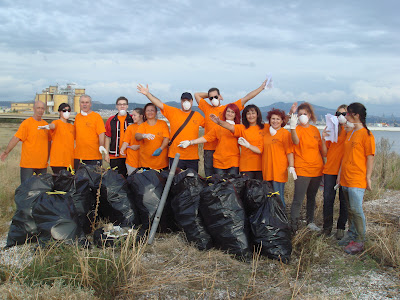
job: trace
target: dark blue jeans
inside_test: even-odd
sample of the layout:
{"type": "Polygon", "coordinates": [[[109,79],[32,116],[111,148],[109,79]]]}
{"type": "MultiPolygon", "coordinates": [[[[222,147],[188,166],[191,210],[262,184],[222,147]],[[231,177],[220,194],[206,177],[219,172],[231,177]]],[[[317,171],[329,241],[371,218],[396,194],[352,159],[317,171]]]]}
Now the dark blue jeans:
{"type": "Polygon", "coordinates": [[[38,176],[38,174],[43,174],[47,173],[47,168],[40,169],[30,168],[26,168],[20,167],[20,174],[21,184],[30,178],[35,172],[38,176]]]}
{"type": "MultiPolygon", "coordinates": [[[[336,195],[336,190],[334,190],[334,186],[336,185],[337,175],[332,175],[324,174],[324,189],[323,196],[324,200],[323,205],[323,228],[325,233],[331,233],[333,226],[333,219],[334,203],[336,195]]],[[[348,211],[342,189],[340,186],[339,191],[339,200],[340,204],[339,217],[337,223],[337,229],[344,229],[347,221],[348,215],[348,211]]]]}
{"type": "Polygon", "coordinates": [[[203,159],[204,157],[204,166],[205,176],[207,177],[211,176],[216,173],[215,172],[213,165],[213,155],[215,151],[216,150],[204,150],[203,159]]]}
{"type": "MultiPolygon", "coordinates": [[[[190,169],[188,168],[195,170],[197,173],[198,171],[198,161],[200,160],[179,160],[178,165],[177,167],[183,170],[188,169],[190,169]]],[[[174,158],[169,158],[169,168],[171,168],[174,158]]]]}
{"type": "Polygon", "coordinates": [[[230,167],[232,168],[224,169],[214,168],[215,172],[215,174],[223,175],[226,174],[236,175],[239,174],[239,167],[230,167]]]}
{"type": "Polygon", "coordinates": [[[251,179],[263,180],[262,171],[247,171],[245,172],[239,172],[243,175],[246,175],[251,179]]]}

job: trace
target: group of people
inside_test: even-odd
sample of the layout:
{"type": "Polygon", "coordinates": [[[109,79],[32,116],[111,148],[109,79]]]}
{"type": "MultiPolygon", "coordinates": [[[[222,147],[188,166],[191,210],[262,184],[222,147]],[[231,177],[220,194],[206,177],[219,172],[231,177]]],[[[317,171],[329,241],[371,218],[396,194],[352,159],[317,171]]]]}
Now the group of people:
{"type": "Polygon", "coordinates": [[[164,169],[171,165],[176,153],[180,154],[178,167],[182,169],[191,168],[198,172],[199,157],[198,144],[203,144],[204,171],[206,176],[217,174],[244,174],[250,178],[269,181],[278,192],[285,208],[284,188],[290,173],[296,182],[291,209],[291,226],[295,232],[299,227],[300,213],[303,200],[307,198],[306,213],[307,225],[310,230],[320,230],[314,223],[315,198],[323,176],[324,186],[323,233],[330,235],[333,225],[333,207],[336,191],[339,186],[340,212],[336,233],[340,245],[346,246],[345,251],[352,254],[362,251],[365,238],[365,219],[362,209],[363,192],[371,187],[371,177],[375,147],[374,138],[365,124],[366,110],[362,104],[341,105],[336,113],[339,123],[338,142],[326,142],[325,138],[330,133],[325,129],[321,135],[316,127],[309,122],[317,119],[310,103],[293,104],[288,115],[281,109],[270,110],[264,123],[259,107],[245,104],[266,88],[266,80],[262,85],[235,102],[221,105],[223,98],[218,88],[212,88],[207,92],[194,93],[194,97],[205,117],[193,110],[193,96],[186,92],[181,95],[181,109],[169,106],[150,93],[148,86],[138,85],[137,90],[151,101],[142,108],[136,108],[129,115],[127,98],[119,97],[116,102],[118,113],[107,120],[105,125],[100,115],[91,110],[92,101],[89,95],[80,96],[80,113],[76,116],[74,124],[69,123],[71,108],[67,103],[61,104],[58,109],[60,118],[50,124],[41,119],[46,107],[43,102],[35,102],[33,116],[22,122],[17,132],[1,155],[2,162],[18,142],[22,140],[21,169],[21,183],[35,173],[46,173],[48,160],[54,173],[72,166],[77,170],[81,164],[101,165],[103,157],[125,177],[139,168],[164,169]],[[157,119],[158,108],[170,123],[157,119]],[[347,219],[350,228],[345,236],[344,230],[347,219]],[[204,127],[204,135],[199,137],[199,127],[204,127]],[[289,122],[290,130],[284,128],[289,122]]]}

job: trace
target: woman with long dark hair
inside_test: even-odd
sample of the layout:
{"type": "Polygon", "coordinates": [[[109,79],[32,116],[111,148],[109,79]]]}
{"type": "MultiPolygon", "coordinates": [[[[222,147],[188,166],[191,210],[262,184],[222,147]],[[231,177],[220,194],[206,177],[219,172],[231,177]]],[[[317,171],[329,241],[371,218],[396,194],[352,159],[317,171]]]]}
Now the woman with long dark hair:
{"type": "Polygon", "coordinates": [[[314,223],[315,199],[322,178],[323,162],[323,157],[326,153],[323,153],[322,143],[320,134],[317,128],[309,123],[310,120],[316,123],[316,118],[312,105],[304,101],[298,108],[298,115],[292,114],[290,121],[291,136],[294,146],[294,165],[297,175],[297,179],[295,182],[295,187],[293,200],[291,208],[291,223],[293,231],[297,231],[300,216],[300,212],[304,198],[307,194],[306,216],[308,228],[313,231],[321,231],[314,223]],[[301,122],[297,127],[297,118],[301,122]]]}
{"type": "MultiPolygon", "coordinates": [[[[227,129],[217,126],[202,137],[192,140],[182,141],[178,146],[185,148],[191,145],[216,141],[218,141],[213,157],[213,163],[215,174],[239,174],[239,161],[240,155],[239,146],[237,141],[238,139],[227,129]]],[[[230,124],[240,124],[240,111],[236,104],[231,103],[225,106],[222,116],[223,120],[230,124]]]]}
{"type": "Polygon", "coordinates": [[[158,170],[168,168],[168,155],[169,129],[167,124],[165,121],[157,119],[157,107],[152,103],[147,103],[144,108],[144,122],[139,126],[135,135],[136,141],[143,141],[139,150],[139,156],[141,167],[154,169],[158,170]]]}
{"type": "Polygon", "coordinates": [[[366,189],[371,190],[371,178],[373,167],[375,151],[375,139],[366,125],[366,109],[362,103],[351,103],[347,108],[346,118],[348,127],[353,128],[347,135],[344,144],[344,154],[339,175],[340,185],[342,186],[344,197],[348,206],[348,217],[349,229],[346,235],[339,241],[339,245],[345,246],[344,251],[350,254],[356,254],[364,250],[364,245],[366,229],[366,221],[362,206],[364,193],[366,189]]]}
{"type": "Polygon", "coordinates": [[[281,200],[284,207],[286,206],[284,198],[284,188],[288,178],[288,167],[290,172],[296,181],[297,177],[294,166],[293,145],[290,132],[283,128],[287,122],[287,117],[284,111],[274,108],[270,111],[269,111],[266,118],[268,122],[264,128],[264,143],[262,157],[262,169],[263,179],[272,183],[275,191],[279,191],[281,200]]]}
{"type": "Polygon", "coordinates": [[[238,137],[238,143],[241,147],[241,152],[240,156],[239,169],[242,174],[245,174],[251,178],[262,180],[262,160],[261,155],[263,148],[263,132],[264,126],[260,109],[255,105],[247,105],[242,112],[242,124],[238,124],[234,125],[220,119],[211,113],[210,117],[215,123],[231,131],[234,136],[238,137]]]}

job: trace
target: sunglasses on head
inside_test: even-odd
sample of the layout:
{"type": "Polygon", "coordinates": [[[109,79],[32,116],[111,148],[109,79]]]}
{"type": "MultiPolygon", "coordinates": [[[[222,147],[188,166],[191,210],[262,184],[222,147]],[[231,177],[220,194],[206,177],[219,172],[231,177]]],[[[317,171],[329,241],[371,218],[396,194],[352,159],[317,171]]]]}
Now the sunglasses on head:
{"type": "Polygon", "coordinates": [[[338,110],[335,114],[337,117],[341,115],[344,116],[346,116],[347,112],[338,112],[338,110]]]}
{"type": "Polygon", "coordinates": [[[63,109],[62,112],[71,112],[71,109],[63,109]]]}
{"type": "Polygon", "coordinates": [[[219,97],[220,96],[211,96],[213,97],[209,97],[209,100],[217,99],[218,101],[219,97]]]}

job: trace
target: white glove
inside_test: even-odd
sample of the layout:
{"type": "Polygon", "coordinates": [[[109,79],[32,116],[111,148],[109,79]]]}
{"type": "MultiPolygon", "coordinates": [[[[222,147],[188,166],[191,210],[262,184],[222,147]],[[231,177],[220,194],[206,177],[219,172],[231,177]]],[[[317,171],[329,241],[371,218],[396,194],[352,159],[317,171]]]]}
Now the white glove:
{"type": "Polygon", "coordinates": [[[298,118],[297,114],[292,114],[290,120],[290,129],[295,129],[297,125],[298,118]]]}
{"type": "Polygon", "coordinates": [[[183,140],[185,141],[181,141],[178,146],[179,147],[181,147],[185,149],[186,148],[190,145],[191,145],[191,141],[187,140],[183,140]]]}
{"type": "Polygon", "coordinates": [[[251,146],[249,142],[245,139],[243,137],[239,137],[238,140],[238,144],[247,148],[249,148],[251,146]]]}
{"type": "Polygon", "coordinates": [[[289,174],[290,172],[293,176],[293,179],[296,180],[297,179],[297,175],[294,167],[289,167],[289,174]]]}
{"type": "Polygon", "coordinates": [[[143,139],[152,140],[156,137],[155,136],[154,134],[142,134],[143,139]]]}
{"type": "Polygon", "coordinates": [[[44,125],[42,126],[38,126],[38,129],[45,129],[50,130],[50,129],[49,125],[44,125]]]}
{"type": "Polygon", "coordinates": [[[103,154],[107,154],[107,151],[104,146],[100,146],[99,148],[99,152],[103,154]]]}
{"type": "Polygon", "coordinates": [[[266,84],[264,88],[265,89],[271,89],[273,86],[272,76],[271,74],[267,74],[266,84]]]}

